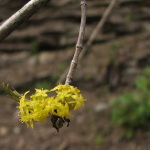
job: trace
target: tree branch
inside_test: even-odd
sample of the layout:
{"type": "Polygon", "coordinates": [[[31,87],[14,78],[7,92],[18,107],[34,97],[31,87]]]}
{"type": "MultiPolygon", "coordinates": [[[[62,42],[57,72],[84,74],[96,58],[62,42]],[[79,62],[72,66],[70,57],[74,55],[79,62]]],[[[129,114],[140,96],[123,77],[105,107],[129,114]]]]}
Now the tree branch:
{"type": "Polygon", "coordinates": [[[73,76],[74,70],[76,69],[80,53],[82,50],[83,41],[85,28],[86,22],[86,7],[87,3],[86,5],[86,0],[81,0],[81,23],[79,33],[78,39],[77,41],[75,53],[72,61],[70,67],[69,72],[68,72],[65,84],[68,85],[71,83],[73,76]]]}
{"type": "Polygon", "coordinates": [[[86,46],[83,51],[81,55],[80,59],[82,59],[91,46],[93,42],[97,36],[99,32],[102,28],[109,16],[117,2],[117,0],[111,0],[111,2],[108,7],[104,13],[102,17],[98,23],[96,27],[93,31],[89,39],[86,44],[86,46]]]}
{"type": "MultiPolygon", "coordinates": [[[[111,2],[104,13],[102,17],[98,23],[96,27],[93,31],[89,39],[86,44],[85,48],[84,48],[82,53],[81,54],[80,58],[79,58],[80,60],[84,57],[86,53],[89,49],[89,46],[90,48],[92,44],[99,32],[105,23],[114,7],[117,2],[117,0],[112,0],[111,2]]],[[[63,81],[65,78],[67,74],[69,68],[67,68],[63,74],[61,76],[57,82],[57,84],[63,82],[63,81]]]]}
{"type": "Polygon", "coordinates": [[[7,20],[3,23],[2,24],[1,26],[0,24],[0,43],[10,34],[16,29],[24,22],[26,21],[34,14],[40,9],[46,5],[49,1],[52,1],[50,0],[30,0],[27,4],[18,11],[7,20]]]}

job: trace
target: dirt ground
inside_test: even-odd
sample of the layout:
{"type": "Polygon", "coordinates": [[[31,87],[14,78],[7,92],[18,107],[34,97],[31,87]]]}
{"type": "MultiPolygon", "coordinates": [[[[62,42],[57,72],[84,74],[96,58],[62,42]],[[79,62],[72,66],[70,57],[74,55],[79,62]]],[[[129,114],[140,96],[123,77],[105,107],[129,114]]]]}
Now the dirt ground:
{"type": "MultiPolygon", "coordinates": [[[[69,127],[64,126],[56,137],[54,128],[53,128],[49,118],[47,122],[41,123],[36,122],[33,129],[27,127],[26,125],[19,122],[17,103],[6,96],[1,85],[0,88],[0,150],[81,150],[85,149],[90,150],[150,150],[150,131],[144,131],[138,130],[133,138],[128,140],[121,137],[121,128],[111,123],[109,103],[116,97],[124,92],[133,90],[133,80],[136,75],[140,74],[143,68],[150,65],[150,2],[145,0],[120,0],[112,12],[93,44],[89,52],[79,64],[74,76],[73,85],[79,88],[85,99],[87,99],[85,106],[72,113],[71,122],[69,127]]],[[[50,88],[54,87],[57,81],[69,64],[72,55],[74,51],[79,29],[80,19],[80,0],[54,0],[36,14],[27,22],[14,32],[4,41],[0,45],[0,83],[8,83],[22,93],[28,90],[34,91],[34,88],[50,88]]],[[[109,4],[110,0],[88,0],[87,24],[84,44],[87,41],[91,33],[109,4]]],[[[4,0],[0,4],[0,22],[3,21],[24,5],[28,1],[4,0]]]]}

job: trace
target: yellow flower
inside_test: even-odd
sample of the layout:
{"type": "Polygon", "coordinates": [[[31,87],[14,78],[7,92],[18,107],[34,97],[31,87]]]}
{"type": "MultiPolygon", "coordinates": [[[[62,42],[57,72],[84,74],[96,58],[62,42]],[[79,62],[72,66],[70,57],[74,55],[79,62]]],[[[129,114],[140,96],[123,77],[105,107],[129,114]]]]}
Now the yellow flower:
{"type": "Polygon", "coordinates": [[[24,113],[24,107],[25,107],[28,100],[25,99],[26,94],[30,92],[28,90],[22,97],[20,100],[20,106],[18,107],[20,110],[23,115],[24,113]]]}
{"type": "Polygon", "coordinates": [[[64,113],[64,117],[69,118],[71,116],[72,116],[69,112],[69,107],[67,103],[65,104],[64,113]]]}
{"type": "Polygon", "coordinates": [[[58,102],[56,102],[53,108],[50,112],[52,114],[57,116],[69,118],[71,115],[69,112],[69,108],[67,103],[64,105],[58,102]]]}
{"type": "Polygon", "coordinates": [[[39,95],[45,97],[47,97],[47,94],[46,93],[50,91],[46,89],[47,90],[43,90],[43,87],[41,91],[41,89],[36,89],[35,88],[37,97],[39,95]]]}
{"type": "Polygon", "coordinates": [[[60,84],[51,90],[49,91],[57,91],[55,92],[59,95],[56,98],[56,100],[61,101],[64,103],[66,102],[66,103],[70,104],[70,107],[68,108],[76,110],[77,109],[81,107],[82,106],[84,106],[84,100],[81,94],[78,93],[80,93],[80,89],[79,91],[78,89],[74,87],[69,85],[64,85],[60,84]]]}
{"type": "Polygon", "coordinates": [[[75,110],[81,107],[82,106],[84,106],[84,100],[81,94],[79,95],[73,95],[72,98],[74,98],[76,100],[76,104],[74,108],[74,110],[75,110]]]}
{"type": "Polygon", "coordinates": [[[34,95],[30,96],[31,99],[29,100],[25,98],[26,94],[30,91],[27,92],[21,97],[20,101],[19,111],[20,109],[21,118],[20,120],[28,125],[28,123],[30,124],[33,129],[33,121],[38,121],[42,122],[47,120],[46,119],[50,114],[53,115],[58,116],[64,118],[62,117],[68,118],[72,116],[69,111],[73,109],[75,110],[84,105],[84,100],[78,89],[74,87],[69,85],[64,85],[60,84],[51,90],[36,89],[35,88],[36,92],[34,95]],[[50,91],[55,91],[57,94],[57,96],[52,97],[48,97],[47,92],[52,92],[50,91]]]}

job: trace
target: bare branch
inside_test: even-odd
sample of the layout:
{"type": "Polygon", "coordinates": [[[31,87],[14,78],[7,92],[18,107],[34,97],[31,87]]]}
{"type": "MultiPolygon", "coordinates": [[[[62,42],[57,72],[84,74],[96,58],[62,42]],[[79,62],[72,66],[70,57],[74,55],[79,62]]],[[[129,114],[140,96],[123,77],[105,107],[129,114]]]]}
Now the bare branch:
{"type": "MultiPolygon", "coordinates": [[[[84,48],[82,53],[81,54],[80,58],[78,59],[81,60],[83,58],[87,51],[88,49],[89,51],[89,46],[90,48],[92,44],[99,32],[105,23],[114,7],[117,2],[117,0],[112,0],[108,7],[104,13],[102,17],[98,23],[96,27],[93,31],[89,39],[86,44],[85,48],[84,48]]],[[[69,69],[69,66],[61,76],[57,83],[59,83],[63,82],[63,81],[65,78],[69,69]]]]}
{"type": "Polygon", "coordinates": [[[73,77],[74,70],[76,69],[78,61],[79,56],[82,49],[84,34],[86,22],[86,7],[87,3],[86,5],[86,0],[81,0],[81,23],[79,33],[78,39],[77,41],[75,53],[72,61],[70,67],[66,80],[65,84],[68,85],[70,84],[73,77]]]}
{"type": "Polygon", "coordinates": [[[109,16],[117,2],[117,0],[112,0],[110,4],[104,13],[102,17],[96,27],[93,31],[89,39],[86,44],[86,46],[83,51],[80,58],[81,60],[83,58],[87,50],[89,50],[89,46],[90,48],[93,42],[97,36],[99,32],[102,28],[109,16]]]}
{"type": "Polygon", "coordinates": [[[34,14],[40,9],[44,6],[50,1],[52,0],[30,0],[27,4],[18,11],[7,20],[3,23],[2,24],[1,26],[0,24],[0,43],[10,34],[16,29],[24,22],[26,21],[34,14]]]}

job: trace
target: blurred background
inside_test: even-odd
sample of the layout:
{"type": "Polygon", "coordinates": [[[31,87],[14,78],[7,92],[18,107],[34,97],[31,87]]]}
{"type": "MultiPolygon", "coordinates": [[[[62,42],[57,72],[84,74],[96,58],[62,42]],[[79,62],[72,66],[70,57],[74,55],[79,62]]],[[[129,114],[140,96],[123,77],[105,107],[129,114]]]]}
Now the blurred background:
{"type": "MultiPolygon", "coordinates": [[[[75,116],[71,118],[71,123],[68,129],[65,124],[56,137],[55,132],[49,119],[44,123],[34,123],[34,129],[28,128],[19,121],[17,103],[6,96],[2,86],[0,86],[0,150],[79,150],[83,149],[92,150],[146,150],[150,149],[150,93],[150,67],[150,2],[147,0],[119,0],[98,35],[91,47],[89,52],[83,57],[75,72],[72,84],[80,89],[85,99],[87,99],[84,107],[72,113],[75,116]]],[[[29,90],[34,93],[34,88],[43,88],[50,89],[54,87],[58,80],[70,63],[72,56],[74,52],[79,30],[80,20],[80,0],[52,0],[47,6],[38,12],[28,21],[16,30],[0,44],[0,84],[4,82],[9,84],[21,93],[29,90]]],[[[88,5],[87,16],[87,22],[84,43],[88,40],[104,12],[110,4],[111,0],[87,0],[88,5]]],[[[25,4],[29,0],[0,0],[0,23],[8,18],[25,4]]]]}

